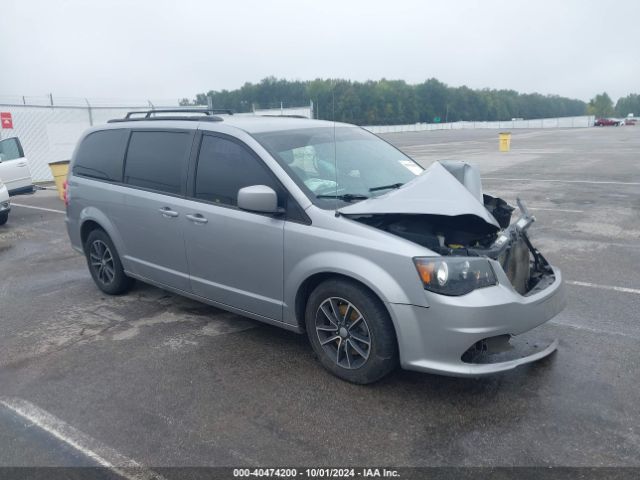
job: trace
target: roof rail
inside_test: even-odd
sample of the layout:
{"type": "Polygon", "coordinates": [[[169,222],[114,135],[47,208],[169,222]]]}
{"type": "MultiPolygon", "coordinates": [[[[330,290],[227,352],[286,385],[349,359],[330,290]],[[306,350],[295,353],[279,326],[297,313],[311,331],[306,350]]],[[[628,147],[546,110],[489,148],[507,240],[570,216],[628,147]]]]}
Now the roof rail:
{"type": "Polygon", "coordinates": [[[266,117],[271,117],[288,118],[309,119],[309,117],[303,115],[291,114],[260,114],[257,116],[266,117]]]}
{"type": "Polygon", "coordinates": [[[163,117],[139,118],[131,118],[111,119],[106,122],[109,123],[134,122],[143,121],[184,121],[207,122],[222,122],[223,118],[216,116],[204,116],[200,117],[192,116],[161,116],[163,117]]]}
{"type": "Polygon", "coordinates": [[[233,111],[228,109],[208,109],[186,108],[177,108],[175,109],[155,109],[144,111],[129,111],[124,118],[110,120],[106,123],[111,123],[131,121],[166,120],[180,120],[203,121],[222,121],[223,119],[214,114],[224,114],[233,115],[233,111]],[[174,113],[178,115],[166,116],[156,116],[157,113],[174,113]],[[179,115],[184,113],[198,113],[203,116],[179,115]]]}
{"type": "Polygon", "coordinates": [[[128,112],[125,118],[127,119],[131,118],[131,116],[139,114],[144,114],[146,118],[152,118],[154,114],[159,113],[199,113],[210,116],[216,114],[224,114],[233,115],[233,111],[229,109],[217,109],[179,108],[174,109],[154,109],[146,111],[134,111],[128,112]]]}

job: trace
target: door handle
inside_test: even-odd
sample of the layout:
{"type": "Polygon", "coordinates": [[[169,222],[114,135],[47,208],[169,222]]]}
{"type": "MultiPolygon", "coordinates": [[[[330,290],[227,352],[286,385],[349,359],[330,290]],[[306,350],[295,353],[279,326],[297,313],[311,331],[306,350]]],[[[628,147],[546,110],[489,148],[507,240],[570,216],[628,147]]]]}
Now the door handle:
{"type": "Polygon", "coordinates": [[[208,220],[200,214],[188,214],[187,213],[186,218],[193,222],[197,224],[204,224],[208,223],[208,220]]]}
{"type": "Polygon", "coordinates": [[[168,207],[164,207],[159,209],[159,212],[164,216],[168,218],[174,218],[179,216],[179,213],[173,210],[172,210],[168,207]]]}
{"type": "Polygon", "coordinates": [[[26,162],[20,162],[22,163],[18,163],[17,166],[20,167],[24,167],[26,166],[26,162]]]}

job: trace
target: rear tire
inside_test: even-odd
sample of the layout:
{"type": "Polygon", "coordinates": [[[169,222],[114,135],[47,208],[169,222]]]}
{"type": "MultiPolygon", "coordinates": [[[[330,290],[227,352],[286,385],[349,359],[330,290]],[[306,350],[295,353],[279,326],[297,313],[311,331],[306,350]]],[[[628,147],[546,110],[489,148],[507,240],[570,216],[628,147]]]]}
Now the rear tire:
{"type": "Polygon", "coordinates": [[[309,340],[321,364],[330,372],[341,379],[358,384],[368,384],[379,380],[395,369],[398,363],[398,350],[395,331],[388,313],[381,300],[365,287],[353,281],[341,279],[332,279],[324,282],[317,286],[308,298],[305,314],[305,324],[309,340]]]}
{"type": "Polygon", "coordinates": [[[0,226],[1,226],[7,223],[9,214],[10,213],[6,212],[1,214],[0,215],[0,226]]]}
{"type": "Polygon", "coordinates": [[[111,295],[119,295],[128,292],[133,284],[133,280],[125,274],[118,254],[109,236],[102,229],[95,229],[89,233],[84,248],[89,270],[95,283],[102,292],[111,295]]]}

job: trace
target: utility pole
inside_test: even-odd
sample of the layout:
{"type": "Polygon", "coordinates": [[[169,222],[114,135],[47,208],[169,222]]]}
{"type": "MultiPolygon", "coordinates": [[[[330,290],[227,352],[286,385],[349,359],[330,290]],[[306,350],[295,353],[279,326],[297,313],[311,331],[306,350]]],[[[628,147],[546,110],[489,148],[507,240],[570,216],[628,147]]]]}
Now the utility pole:
{"type": "Polygon", "coordinates": [[[85,103],[86,101],[88,113],[90,126],[93,126],[93,121],[92,108],[90,103],[86,97],[85,99],[85,103]]]}

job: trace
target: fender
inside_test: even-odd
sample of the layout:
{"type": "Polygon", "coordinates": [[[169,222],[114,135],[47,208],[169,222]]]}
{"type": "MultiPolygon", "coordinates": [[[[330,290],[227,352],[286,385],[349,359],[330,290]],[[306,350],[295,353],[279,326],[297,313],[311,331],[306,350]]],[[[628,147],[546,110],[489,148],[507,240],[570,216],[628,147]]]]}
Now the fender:
{"type": "Polygon", "coordinates": [[[127,269],[126,261],[125,257],[126,251],[121,235],[110,219],[100,210],[94,207],[91,206],[83,208],[79,216],[80,232],[82,227],[86,221],[93,221],[100,225],[103,230],[109,235],[114,244],[125,269],[127,269]]]}
{"type": "MultiPolygon", "coordinates": [[[[385,303],[416,304],[415,298],[413,302],[397,280],[379,265],[363,257],[354,254],[331,251],[317,253],[304,258],[299,262],[286,274],[284,291],[286,296],[283,317],[286,323],[297,324],[295,313],[295,298],[304,281],[316,274],[323,273],[333,273],[343,275],[358,281],[369,288],[385,303]]],[[[426,306],[426,299],[422,298],[422,303],[426,306]]]]}

